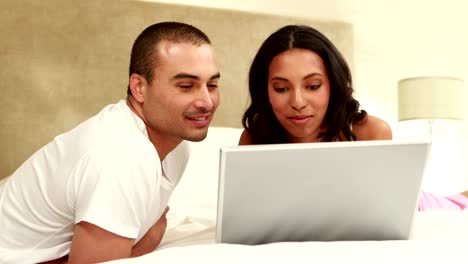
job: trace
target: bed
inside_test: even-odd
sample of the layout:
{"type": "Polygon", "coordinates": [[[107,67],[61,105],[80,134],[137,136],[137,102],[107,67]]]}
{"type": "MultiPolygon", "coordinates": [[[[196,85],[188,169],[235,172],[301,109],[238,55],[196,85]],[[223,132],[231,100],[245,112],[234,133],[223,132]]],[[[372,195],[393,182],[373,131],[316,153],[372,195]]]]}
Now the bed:
{"type": "Polygon", "coordinates": [[[215,243],[215,237],[217,194],[219,147],[237,145],[242,128],[210,127],[208,137],[204,141],[196,143],[190,143],[192,153],[185,172],[169,203],[170,209],[168,216],[168,228],[161,244],[154,252],[137,258],[114,261],[109,263],[161,263],[165,261],[172,263],[183,261],[194,263],[253,263],[278,262],[310,263],[315,260],[321,263],[340,263],[345,262],[368,263],[423,263],[448,263],[452,261],[462,263],[468,262],[468,211],[435,210],[417,213],[414,219],[410,240],[398,241],[299,242],[285,242],[253,246],[215,243]]]}
{"type": "Polygon", "coordinates": [[[178,262],[197,263],[282,262],[309,263],[316,260],[322,263],[338,262],[381,263],[423,262],[430,263],[468,263],[468,212],[435,211],[416,214],[412,236],[409,241],[324,242],[278,243],[256,246],[214,244],[216,214],[219,146],[237,145],[241,129],[240,119],[247,104],[247,71],[252,58],[264,37],[285,24],[306,24],[316,27],[334,42],[353,68],[353,26],[343,21],[315,21],[311,12],[311,18],[298,18],[224,10],[126,0],[74,1],[49,0],[40,2],[32,1],[3,0],[0,19],[0,28],[7,38],[1,40],[0,64],[9,66],[0,68],[3,97],[0,107],[0,144],[3,150],[0,154],[0,178],[8,176],[31,154],[58,134],[70,129],[91,116],[108,104],[114,103],[126,95],[128,58],[131,45],[139,32],[150,24],[167,20],[175,20],[193,24],[204,30],[212,39],[219,61],[222,74],[221,102],[206,141],[191,144],[192,154],[182,180],[171,197],[167,231],[159,248],[154,252],[138,258],[114,261],[110,263],[174,263],[178,262]]]}

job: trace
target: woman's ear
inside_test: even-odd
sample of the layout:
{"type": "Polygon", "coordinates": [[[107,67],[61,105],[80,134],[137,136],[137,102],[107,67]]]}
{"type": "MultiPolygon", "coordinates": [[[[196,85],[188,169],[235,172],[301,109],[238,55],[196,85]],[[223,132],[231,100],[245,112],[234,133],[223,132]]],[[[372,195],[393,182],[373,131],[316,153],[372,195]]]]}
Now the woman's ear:
{"type": "Polygon", "coordinates": [[[145,79],[141,75],[134,73],[130,76],[129,85],[129,87],[133,97],[134,97],[137,102],[142,103],[144,102],[144,90],[145,88],[148,84],[145,79]]]}

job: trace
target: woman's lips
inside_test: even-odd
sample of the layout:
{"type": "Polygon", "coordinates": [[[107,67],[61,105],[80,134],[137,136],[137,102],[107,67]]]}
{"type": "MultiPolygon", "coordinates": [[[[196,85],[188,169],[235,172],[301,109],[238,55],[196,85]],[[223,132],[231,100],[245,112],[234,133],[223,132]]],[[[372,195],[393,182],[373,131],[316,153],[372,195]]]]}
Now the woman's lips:
{"type": "Polygon", "coordinates": [[[292,122],[296,124],[303,124],[307,122],[312,116],[313,115],[298,115],[294,116],[291,116],[287,118],[292,122]]]}

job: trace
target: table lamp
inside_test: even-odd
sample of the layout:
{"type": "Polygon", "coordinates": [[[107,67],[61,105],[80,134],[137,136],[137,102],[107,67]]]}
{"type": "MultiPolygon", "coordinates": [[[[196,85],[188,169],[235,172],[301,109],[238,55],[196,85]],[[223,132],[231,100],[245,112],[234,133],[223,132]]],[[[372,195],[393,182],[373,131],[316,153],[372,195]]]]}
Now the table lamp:
{"type": "Polygon", "coordinates": [[[413,120],[427,120],[429,124],[429,130],[432,141],[432,122],[438,119],[463,120],[464,116],[464,108],[463,103],[464,97],[463,93],[464,85],[464,81],[458,78],[442,76],[431,76],[427,77],[418,77],[403,79],[398,81],[398,121],[413,120]]]}

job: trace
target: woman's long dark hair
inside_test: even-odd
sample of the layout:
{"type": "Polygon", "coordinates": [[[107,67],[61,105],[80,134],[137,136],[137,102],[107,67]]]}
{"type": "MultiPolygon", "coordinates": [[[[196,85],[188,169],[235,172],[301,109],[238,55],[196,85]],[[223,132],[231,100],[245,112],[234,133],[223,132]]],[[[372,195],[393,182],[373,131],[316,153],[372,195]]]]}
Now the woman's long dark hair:
{"type": "Polygon", "coordinates": [[[268,37],[262,44],[251,65],[249,75],[249,89],[251,102],[243,116],[242,121],[243,126],[251,137],[253,144],[266,144],[285,143],[289,142],[287,133],[277,119],[269,102],[268,89],[268,77],[270,64],[275,56],[289,49],[295,48],[308,49],[319,55],[324,63],[330,84],[330,96],[328,108],[322,126],[325,130],[319,134],[321,141],[327,142],[331,141],[342,140],[355,140],[355,136],[351,129],[352,124],[364,119],[367,115],[365,111],[359,109],[359,102],[353,98],[352,78],[348,64],[342,55],[328,38],[318,31],[311,27],[299,25],[289,25],[280,29],[268,37]]]}

